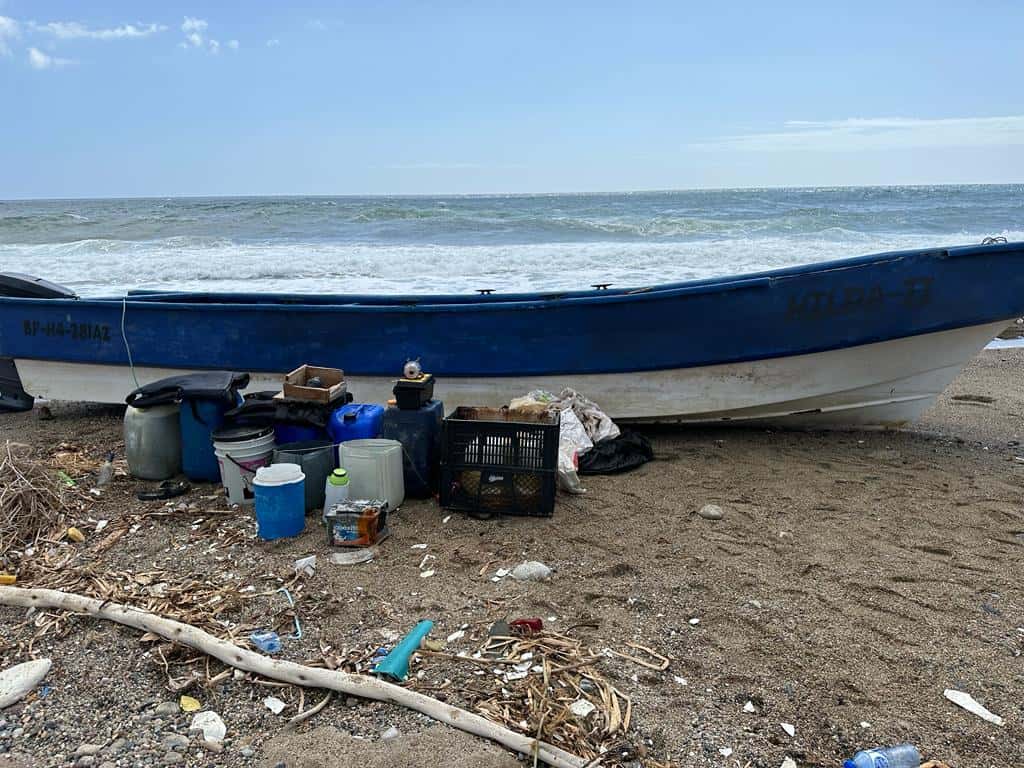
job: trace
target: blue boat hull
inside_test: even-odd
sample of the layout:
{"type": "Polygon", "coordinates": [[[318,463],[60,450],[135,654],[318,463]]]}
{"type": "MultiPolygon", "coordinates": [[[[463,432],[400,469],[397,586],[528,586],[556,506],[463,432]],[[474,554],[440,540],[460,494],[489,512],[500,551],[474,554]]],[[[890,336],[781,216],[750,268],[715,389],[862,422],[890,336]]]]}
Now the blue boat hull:
{"type": "Polygon", "coordinates": [[[562,377],[653,372],[719,366],[809,355],[1004,321],[1024,314],[1024,244],[1013,243],[890,253],[743,276],[634,289],[567,293],[475,296],[315,296],[136,292],[124,298],[90,299],[0,298],[0,357],[112,366],[133,366],[178,370],[225,369],[279,374],[305,362],[342,368],[349,377],[396,377],[406,359],[419,358],[426,369],[443,379],[562,377]]]}

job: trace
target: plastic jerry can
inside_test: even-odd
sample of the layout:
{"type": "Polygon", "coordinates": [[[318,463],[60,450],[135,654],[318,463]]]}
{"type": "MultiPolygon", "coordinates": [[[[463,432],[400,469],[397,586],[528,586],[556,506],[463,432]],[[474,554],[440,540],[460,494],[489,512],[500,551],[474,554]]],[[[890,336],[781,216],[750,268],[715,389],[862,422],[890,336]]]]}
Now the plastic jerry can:
{"type": "Polygon", "coordinates": [[[360,404],[350,403],[337,409],[331,414],[327,428],[331,439],[336,443],[343,443],[351,440],[364,439],[371,439],[379,437],[384,410],[384,406],[373,404],[360,404]]]}
{"type": "Polygon", "coordinates": [[[181,469],[182,443],[178,404],[167,404],[143,408],[127,407],[124,419],[124,435],[127,460],[131,476],[147,480],[165,480],[179,473],[181,469]]]}
{"type": "Polygon", "coordinates": [[[431,400],[418,409],[403,409],[396,407],[388,407],[384,414],[381,429],[381,437],[398,441],[403,445],[403,474],[406,494],[415,497],[428,497],[436,493],[440,455],[441,433],[445,407],[440,400],[431,400]]]}

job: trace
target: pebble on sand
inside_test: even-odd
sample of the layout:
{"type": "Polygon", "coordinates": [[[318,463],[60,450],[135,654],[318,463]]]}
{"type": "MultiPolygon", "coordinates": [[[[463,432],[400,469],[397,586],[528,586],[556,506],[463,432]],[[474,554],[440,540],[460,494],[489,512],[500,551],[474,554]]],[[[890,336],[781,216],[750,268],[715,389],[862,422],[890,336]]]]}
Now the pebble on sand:
{"type": "Polygon", "coordinates": [[[713,504],[706,504],[701,507],[697,514],[702,518],[708,520],[721,520],[724,516],[724,511],[720,506],[713,504]]]}
{"type": "Polygon", "coordinates": [[[518,581],[546,581],[550,579],[552,575],[552,569],[544,563],[537,561],[526,561],[516,566],[511,572],[512,578],[518,581]]]}

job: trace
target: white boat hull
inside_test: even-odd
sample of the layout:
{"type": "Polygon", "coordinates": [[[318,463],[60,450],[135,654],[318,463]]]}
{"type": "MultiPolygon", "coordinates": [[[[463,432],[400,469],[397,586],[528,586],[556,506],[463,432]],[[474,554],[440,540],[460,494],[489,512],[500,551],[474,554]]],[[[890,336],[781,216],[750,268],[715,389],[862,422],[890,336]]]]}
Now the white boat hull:
{"type": "MultiPolygon", "coordinates": [[[[972,358],[1013,319],[806,355],[681,369],[630,373],[438,380],[435,395],[449,405],[500,405],[535,388],[556,391],[570,386],[598,402],[613,418],[620,421],[676,423],[766,423],[809,428],[898,427],[916,419],[972,358]]],[[[188,371],[151,367],[126,367],[20,359],[15,361],[25,390],[34,396],[57,400],[120,403],[135,386],[188,371]]],[[[387,402],[395,380],[383,377],[354,377],[349,380],[349,389],[362,402],[387,402]]],[[[283,373],[277,374],[253,373],[249,391],[280,389],[283,373]]]]}

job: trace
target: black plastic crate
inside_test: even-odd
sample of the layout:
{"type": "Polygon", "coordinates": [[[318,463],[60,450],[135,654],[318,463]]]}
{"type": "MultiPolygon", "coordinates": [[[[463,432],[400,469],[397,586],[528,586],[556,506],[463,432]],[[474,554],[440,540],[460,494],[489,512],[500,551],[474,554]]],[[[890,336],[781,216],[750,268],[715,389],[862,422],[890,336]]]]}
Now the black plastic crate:
{"type": "Polygon", "coordinates": [[[444,421],[440,496],[441,506],[485,518],[497,515],[549,516],[553,514],[556,489],[560,417],[559,413],[511,413],[506,409],[460,407],[444,421]]]}

